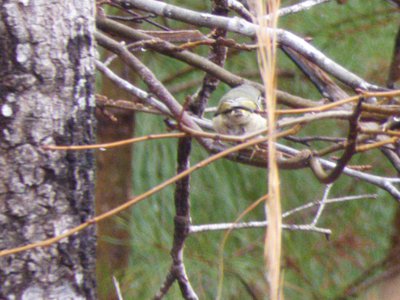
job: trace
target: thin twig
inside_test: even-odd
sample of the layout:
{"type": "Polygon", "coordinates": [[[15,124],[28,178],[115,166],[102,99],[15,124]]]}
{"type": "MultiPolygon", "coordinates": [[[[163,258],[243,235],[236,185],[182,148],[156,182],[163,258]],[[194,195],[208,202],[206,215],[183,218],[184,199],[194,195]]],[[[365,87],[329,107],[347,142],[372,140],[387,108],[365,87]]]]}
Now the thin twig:
{"type": "Polygon", "coordinates": [[[119,283],[115,276],[112,276],[114,286],[117,294],[118,300],[123,300],[123,299],[119,283]]]}
{"type": "MultiPolygon", "coordinates": [[[[383,177],[366,173],[351,169],[352,168],[345,167],[343,170],[343,174],[359,179],[379,187],[384,190],[385,190],[390,194],[398,201],[400,201],[400,193],[399,189],[394,186],[394,183],[400,183],[400,178],[383,177]]],[[[286,153],[290,155],[299,155],[301,152],[292,148],[279,144],[277,146],[279,151],[286,153]]],[[[337,165],[335,163],[319,158],[319,160],[325,168],[333,168],[337,165]]]]}
{"type": "MultiPolygon", "coordinates": [[[[325,204],[337,203],[350,201],[366,199],[377,199],[377,195],[375,194],[364,194],[366,195],[361,195],[349,196],[334,198],[324,200],[325,204]]],[[[300,211],[322,204],[322,201],[313,201],[290,210],[283,213],[282,218],[286,218],[291,215],[292,215],[300,211]]]]}
{"type": "MultiPolygon", "coordinates": [[[[205,74],[202,85],[198,92],[192,97],[192,101],[190,105],[190,108],[193,113],[201,117],[207,105],[209,98],[216,88],[219,83],[220,82],[218,78],[208,73],[205,74]]],[[[221,67],[224,66],[227,54],[227,49],[225,46],[218,44],[213,44],[208,55],[208,60],[212,62],[221,67]]],[[[227,4],[226,0],[214,0],[213,3],[212,15],[227,16],[229,11],[228,12],[227,4]]],[[[225,38],[227,33],[225,29],[216,29],[211,32],[212,39],[217,40],[225,38]]]]}
{"type": "Polygon", "coordinates": [[[176,279],[176,277],[173,273],[170,269],[160,289],[157,293],[153,298],[153,300],[161,300],[168,292],[172,285],[176,279]]]}
{"type": "Polygon", "coordinates": [[[333,185],[332,184],[328,184],[325,189],[324,192],[321,202],[318,208],[318,210],[313,220],[310,224],[311,227],[316,226],[316,225],[318,221],[321,216],[324,209],[331,189],[333,185]]]}
{"type": "Polygon", "coordinates": [[[237,13],[243,18],[249,22],[253,20],[253,16],[246,8],[242,3],[236,0],[227,0],[229,8],[236,12],[237,13]]]}
{"type": "Polygon", "coordinates": [[[314,173],[318,178],[320,182],[327,183],[331,183],[337,179],[340,176],[348,162],[349,162],[356,151],[356,144],[358,133],[358,123],[361,112],[361,107],[362,99],[361,99],[355,109],[352,115],[349,120],[349,131],[344,152],[337,162],[336,166],[333,168],[329,174],[326,174],[321,165],[319,160],[313,157],[310,162],[310,166],[314,173]]]}
{"type": "MultiPolygon", "coordinates": [[[[329,2],[331,0],[308,0],[297,4],[279,9],[278,13],[279,17],[285,16],[291,14],[310,9],[314,6],[325,3],[329,2]]],[[[266,18],[270,18],[270,16],[268,15],[264,17],[266,18]]]]}
{"type": "Polygon", "coordinates": [[[105,75],[119,87],[124,90],[134,95],[145,103],[155,108],[166,115],[172,115],[171,111],[169,110],[167,106],[149,94],[138,88],[126,80],[123,79],[117,75],[103,63],[99,61],[96,61],[96,68],[105,75]]]}
{"type": "MultiPolygon", "coordinates": [[[[234,223],[220,223],[216,224],[194,225],[190,226],[190,233],[198,233],[212,231],[216,231],[238,229],[245,229],[260,228],[264,228],[268,226],[268,221],[250,221],[252,222],[234,223]]],[[[331,234],[331,229],[319,228],[315,226],[311,226],[310,224],[299,225],[293,224],[282,224],[282,229],[286,230],[311,231],[326,234],[331,234]]]]}
{"type": "MultiPolygon", "coordinates": [[[[214,231],[234,229],[245,229],[265,227],[268,226],[268,221],[253,221],[249,222],[236,223],[238,222],[230,223],[209,224],[199,225],[191,225],[190,229],[190,233],[193,234],[209,231],[214,231]]],[[[286,218],[294,214],[303,210],[311,208],[318,205],[319,206],[328,204],[344,202],[357,200],[370,199],[377,199],[377,194],[366,194],[362,195],[349,196],[341,197],[310,202],[285,212],[282,214],[282,218],[286,218]]],[[[314,231],[312,224],[304,225],[295,225],[301,227],[291,227],[287,224],[281,228],[288,230],[299,230],[314,231]]],[[[330,233],[326,230],[320,231],[320,227],[316,232],[325,233],[323,234],[330,233]]]]}
{"type": "Polygon", "coordinates": [[[62,150],[77,151],[93,149],[97,149],[102,150],[114,148],[132,144],[140,142],[153,140],[173,138],[179,138],[186,137],[189,135],[186,133],[167,133],[163,134],[154,134],[122,140],[114,142],[98,144],[86,145],[73,145],[69,146],[55,145],[43,145],[42,148],[46,150],[62,150]]]}

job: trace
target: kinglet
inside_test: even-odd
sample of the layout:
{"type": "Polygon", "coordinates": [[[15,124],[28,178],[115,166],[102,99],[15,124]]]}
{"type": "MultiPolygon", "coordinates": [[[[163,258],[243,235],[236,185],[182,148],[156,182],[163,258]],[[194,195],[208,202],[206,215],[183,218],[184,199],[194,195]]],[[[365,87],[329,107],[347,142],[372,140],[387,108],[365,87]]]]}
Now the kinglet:
{"type": "Polygon", "coordinates": [[[267,128],[266,119],[256,112],[260,109],[261,92],[254,87],[248,84],[244,84],[232,89],[221,98],[216,112],[212,120],[214,130],[219,133],[233,135],[243,135],[267,128]]]}

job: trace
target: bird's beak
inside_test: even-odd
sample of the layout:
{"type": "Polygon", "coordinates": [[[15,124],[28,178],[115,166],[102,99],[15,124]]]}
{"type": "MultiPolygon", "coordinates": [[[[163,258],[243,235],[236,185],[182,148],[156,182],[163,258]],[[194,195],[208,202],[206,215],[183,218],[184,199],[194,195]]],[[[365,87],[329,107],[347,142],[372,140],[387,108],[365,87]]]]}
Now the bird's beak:
{"type": "Polygon", "coordinates": [[[232,110],[231,114],[235,116],[236,117],[240,117],[244,115],[243,112],[245,112],[241,109],[236,109],[232,110]]]}

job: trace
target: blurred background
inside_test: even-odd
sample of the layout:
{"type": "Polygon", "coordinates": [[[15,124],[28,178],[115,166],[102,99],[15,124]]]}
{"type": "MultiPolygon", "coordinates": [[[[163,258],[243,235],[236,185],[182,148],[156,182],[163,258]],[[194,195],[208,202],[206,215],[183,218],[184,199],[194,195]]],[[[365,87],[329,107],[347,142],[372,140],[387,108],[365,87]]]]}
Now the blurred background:
{"type": "MultiPolygon", "coordinates": [[[[377,200],[368,199],[331,204],[323,212],[319,225],[331,229],[333,233],[329,239],[318,233],[295,231],[283,231],[283,259],[282,263],[285,299],[400,299],[388,296],[400,273],[399,257],[400,215],[398,205],[389,194],[363,182],[343,176],[333,186],[329,198],[361,194],[378,194],[377,200]]],[[[171,186],[99,226],[98,270],[99,294],[102,299],[116,298],[111,276],[116,276],[125,299],[151,299],[163,282],[172,262],[169,255],[173,236],[174,186],[171,186]]],[[[378,0],[333,1],[314,7],[310,10],[282,17],[278,26],[301,37],[310,39],[310,43],[341,65],[370,82],[384,86],[387,79],[400,18],[398,9],[388,1],[378,0]]],[[[121,148],[98,152],[97,201],[97,212],[106,211],[172,177],[176,173],[177,140],[161,140],[141,143],[121,148]]],[[[232,222],[253,202],[266,193],[266,169],[251,167],[224,160],[220,160],[192,174],[191,180],[191,212],[193,224],[232,222]]],[[[224,274],[222,299],[266,299],[263,258],[265,229],[245,229],[232,231],[223,250],[224,274]]],[[[219,254],[224,232],[207,232],[192,235],[186,240],[185,263],[189,278],[200,299],[215,299],[218,282],[218,271],[221,261],[219,254]]],[[[178,61],[150,51],[135,52],[181,103],[201,86],[204,73],[178,61]]],[[[99,142],[111,141],[167,131],[161,116],[114,109],[110,113],[116,118],[109,118],[99,111],[99,142]]],[[[325,189],[308,169],[293,171],[281,171],[282,206],[284,211],[321,198],[325,189]]],[[[311,83],[281,51],[278,57],[278,89],[316,101],[323,98],[311,83]]],[[[260,81],[256,52],[229,50],[225,68],[234,73],[255,81],[260,81]]],[[[354,165],[367,164],[373,166],[373,172],[385,176],[397,176],[396,171],[377,149],[361,157],[355,156],[350,163],[354,165]]],[[[339,121],[328,121],[308,126],[302,135],[319,135],[342,136],[347,130],[347,123],[339,121]]],[[[131,97],[117,88],[105,78],[98,76],[98,92],[115,99],[125,99],[131,97]]],[[[198,11],[211,11],[211,2],[199,1],[167,1],[198,11]]],[[[306,224],[312,220],[315,209],[310,209],[285,219],[285,223],[306,224]]],[[[122,64],[114,63],[112,67],[127,79],[145,90],[144,84],[122,64]]],[[[261,220],[265,218],[264,206],[260,205],[245,216],[244,220],[261,220]]],[[[192,164],[209,157],[207,153],[194,141],[192,164]]],[[[156,17],[157,22],[173,29],[190,29],[189,25],[156,17]]],[[[209,106],[216,106],[220,97],[230,88],[222,82],[211,98],[209,106]]],[[[164,299],[181,299],[179,288],[176,283],[164,299]]],[[[247,44],[255,44],[250,39],[229,33],[228,37],[247,44]]],[[[207,56],[208,46],[193,48],[196,53],[207,56]]],[[[140,24],[141,28],[160,30],[149,24],[140,24]]],[[[294,4],[299,1],[282,1],[282,7],[294,4]]],[[[101,56],[106,57],[111,54],[101,50],[101,56]]],[[[206,35],[210,30],[202,28],[206,35]]]]}

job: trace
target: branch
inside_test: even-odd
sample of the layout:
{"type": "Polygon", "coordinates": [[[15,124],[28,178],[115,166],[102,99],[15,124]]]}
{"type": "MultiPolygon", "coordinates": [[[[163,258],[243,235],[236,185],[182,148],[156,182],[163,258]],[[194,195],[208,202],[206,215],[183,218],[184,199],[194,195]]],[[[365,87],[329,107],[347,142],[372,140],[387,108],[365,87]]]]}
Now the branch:
{"type": "Polygon", "coordinates": [[[312,226],[316,226],[316,225],[318,221],[321,216],[326,204],[327,199],[329,195],[329,193],[332,187],[332,184],[328,184],[325,189],[324,194],[323,196],[317,212],[313,220],[310,224],[312,226]]]}
{"type": "MultiPolygon", "coordinates": [[[[101,62],[96,60],[96,68],[105,75],[119,87],[122,89],[135,96],[145,103],[156,108],[166,115],[171,116],[172,118],[172,113],[165,104],[153,97],[151,94],[144,91],[131,84],[131,83],[123,79],[117,75],[110,69],[101,62]]],[[[194,122],[196,122],[200,127],[208,129],[212,129],[211,122],[207,120],[198,118],[195,116],[191,116],[194,122]]]]}
{"type": "Polygon", "coordinates": [[[72,145],[68,146],[58,145],[43,145],[42,148],[46,150],[63,150],[76,151],[83,150],[98,149],[102,151],[113,148],[128,145],[145,141],[155,140],[159,139],[178,138],[188,137],[190,134],[182,133],[166,133],[164,134],[154,134],[122,140],[114,142],[104,143],[100,144],[84,145],[72,145]]]}
{"type": "MultiPolygon", "coordinates": [[[[262,29],[257,25],[236,17],[232,18],[216,16],[206,13],[202,13],[157,1],[153,0],[111,0],[115,3],[123,4],[128,7],[135,8],[153,13],[162,16],[178,20],[190,24],[211,28],[219,28],[238,33],[252,38],[256,37],[256,32],[262,29]]],[[[383,90],[383,88],[369,83],[346,69],[327,57],[320,51],[299,37],[287,31],[280,29],[273,30],[269,28],[264,30],[272,31],[270,37],[276,34],[278,43],[293,49],[324,70],[354,89],[371,90],[383,90]]]]}
{"type": "MultiPolygon", "coordinates": [[[[166,41],[145,34],[143,31],[135,30],[127,26],[103,17],[96,17],[96,26],[104,31],[114,33],[124,38],[135,41],[144,40],[150,40],[157,41],[157,43],[151,43],[147,47],[157,52],[180,60],[215,77],[231,86],[236,86],[249,81],[226,70],[220,66],[199,55],[186,50],[183,50],[176,46],[166,41]]],[[[281,91],[277,91],[277,97],[279,102],[288,106],[297,108],[302,107],[313,107],[319,105],[313,101],[289,94],[289,93],[281,91]]],[[[259,84],[254,82],[250,82],[262,90],[264,88],[259,84]]]]}
{"type": "Polygon", "coordinates": [[[110,32],[118,34],[120,37],[134,41],[149,40],[158,42],[148,44],[147,48],[160,53],[184,62],[201,70],[205,70],[210,74],[222,80],[231,86],[239,85],[243,83],[244,79],[226,70],[211,62],[207,59],[188,50],[183,50],[173,44],[161,39],[146,34],[142,31],[139,31],[127,26],[103,17],[98,16],[96,19],[96,24],[98,28],[106,32],[110,32]]]}
{"type": "Polygon", "coordinates": [[[134,95],[145,103],[155,108],[164,114],[168,116],[172,116],[171,112],[166,105],[161,102],[153,97],[148,93],[147,93],[133,85],[129,82],[123,79],[117,75],[110,69],[106,65],[99,61],[96,61],[96,68],[105,75],[112,81],[120,88],[128,92],[133,95],[134,95]]]}
{"type": "MultiPolygon", "coordinates": [[[[337,203],[351,201],[365,199],[377,199],[377,195],[375,194],[367,194],[363,195],[347,196],[337,198],[327,199],[323,202],[326,204],[337,203]]],[[[290,210],[284,213],[283,212],[282,218],[285,218],[298,212],[315,206],[323,204],[322,203],[322,201],[313,201],[290,210]]]]}
{"type": "MultiPolygon", "coordinates": [[[[183,250],[185,241],[188,235],[191,220],[190,213],[190,176],[186,176],[176,182],[175,195],[174,194],[176,213],[174,220],[174,232],[173,245],[171,250],[172,264],[170,272],[176,279],[178,282],[184,299],[199,299],[192,287],[188,278],[183,261],[183,250]]],[[[190,166],[191,138],[185,137],[187,138],[181,138],[178,143],[178,158],[177,156],[178,163],[177,174],[188,170],[190,166]]],[[[167,277],[167,283],[169,280],[167,275],[167,277]]]]}
{"type": "Polygon", "coordinates": [[[243,4],[237,0],[227,0],[229,8],[236,12],[238,14],[243,18],[248,21],[251,22],[253,18],[253,16],[243,4]]]}
{"type": "MultiPolygon", "coordinates": [[[[203,83],[201,88],[196,94],[193,98],[190,108],[193,113],[199,116],[202,115],[207,105],[209,97],[216,88],[219,82],[218,78],[207,73],[203,79],[203,83]]],[[[217,43],[212,45],[210,51],[208,55],[208,60],[213,63],[221,67],[224,66],[227,54],[227,48],[224,46],[217,43]]],[[[212,15],[226,16],[228,15],[227,2],[226,0],[214,0],[212,15]]],[[[226,30],[220,29],[216,29],[212,31],[211,36],[214,40],[217,40],[225,38],[227,33],[226,30]]]]}
{"type": "Polygon", "coordinates": [[[73,228],[60,235],[51,238],[15,248],[2,250],[0,252],[0,257],[17,253],[40,247],[45,247],[57,242],[78,232],[90,226],[91,225],[104,220],[123,211],[132,206],[155,194],[171,184],[208,165],[230,154],[259,143],[261,139],[253,139],[251,141],[234,146],[219,153],[213,155],[191,167],[170,178],[147,191],[131,199],[125,203],[92,219],[73,228]]]}
{"type": "MultiPolygon", "coordinates": [[[[387,191],[396,199],[400,199],[400,193],[397,188],[393,186],[393,182],[399,182],[398,180],[390,178],[377,176],[345,168],[342,172],[349,176],[364,180],[381,188],[387,191]]],[[[351,116],[352,113],[348,111],[335,111],[331,112],[325,112],[318,115],[313,114],[307,115],[299,119],[282,119],[279,123],[279,127],[288,126],[293,124],[297,124],[301,121],[308,122],[316,119],[337,117],[346,119],[351,116]]],[[[141,99],[154,99],[144,92],[120,78],[99,62],[95,63],[99,69],[107,74],[113,81],[137,96],[141,99]]],[[[258,166],[266,166],[265,160],[262,162],[258,162],[240,154],[229,154],[228,158],[232,160],[258,166]]],[[[307,157],[306,156],[293,164],[281,162],[280,167],[290,169],[308,166],[307,157]]],[[[303,152],[279,144],[280,151],[295,157],[301,154],[303,152]]],[[[206,146],[207,151],[216,152],[223,151],[223,147],[214,144],[210,144],[206,146]]],[[[369,94],[364,94],[366,97],[371,96],[391,96],[398,94],[398,90],[394,92],[388,92],[369,94]]],[[[319,159],[325,167],[332,168],[337,164],[324,160],[319,159]]],[[[205,126],[211,127],[209,122],[203,120],[205,126]]],[[[195,121],[199,123],[199,118],[195,121]]]]}
{"type": "Polygon", "coordinates": [[[282,51],[287,55],[310,80],[314,84],[321,94],[322,96],[327,98],[333,101],[339,101],[337,100],[348,98],[348,96],[328,75],[317,66],[306,59],[295,51],[285,46],[281,46],[282,51]]]}
{"type": "MultiPolygon", "coordinates": [[[[392,184],[396,183],[400,183],[400,178],[383,177],[370,174],[351,169],[352,168],[345,167],[343,170],[343,174],[369,183],[379,187],[386,191],[390,194],[398,201],[400,201],[400,191],[392,184]]],[[[291,155],[297,155],[301,153],[300,151],[280,144],[278,144],[277,149],[282,152],[291,155]]],[[[335,168],[336,164],[327,160],[319,159],[322,166],[330,169],[335,168]]]]}
{"type": "Polygon", "coordinates": [[[352,115],[349,120],[349,131],[345,149],[343,154],[338,161],[336,165],[329,174],[326,174],[321,165],[319,160],[313,157],[310,162],[310,166],[315,175],[317,176],[320,182],[327,183],[331,183],[337,179],[341,174],[343,170],[354,154],[356,150],[356,144],[358,133],[358,122],[361,112],[361,107],[362,99],[361,99],[355,109],[352,115]]]}
{"type": "Polygon", "coordinates": [[[394,88],[395,83],[400,79],[400,27],[399,27],[396,38],[393,53],[389,74],[387,81],[387,86],[390,88],[394,88]]]}
{"type": "MultiPolygon", "coordinates": [[[[192,234],[210,231],[228,230],[237,229],[266,228],[264,227],[268,226],[268,221],[250,221],[252,222],[234,223],[204,224],[205,225],[194,225],[190,226],[190,233],[192,234]]],[[[366,194],[366,195],[347,196],[338,198],[326,199],[319,201],[310,202],[301,206],[297,207],[282,214],[282,218],[286,218],[296,213],[319,205],[320,206],[328,204],[351,201],[365,199],[376,199],[377,195],[366,194]]],[[[311,224],[305,225],[301,225],[283,224],[282,229],[289,230],[295,230],[312,231],[325,234],[330,234],[331,232],[329,229],[325,229],[316,227],[311,224]]]]}
{"type": "MultiPolygon", "coordinates": [[[[311,9],[314,6],[325,3],[329,2],[331,0],[309,0],[287,7],[281,8],[278,12],[279,17],[286,16],[284,15],[294,14],[298,12],[311,9]]],[[[265,16],[265,18],[270,18],[270,16],[265,16]]]]}
{"type": "MultiPolygon", "coordinates": [[[[238,229],[245,229],[260,228],[264,228],[268,226],[268,221],[250,221],[252,222],[234,223],[222,223],[216,224],[194,225],[190,226],[190,233],[198,233],[212,231],[216,231],[238,229]]],[[[315,226],[307,225],[286,224],[282,224],[282,229],[286,230],[295,231],[310,231],[325,234],[331,234],[331,229],[319,228],[315,226]]]]}
{"type": "MultiPolygon", "coordinates": [[[[188,126],[194,129],[201,131],[200,127],[190,118],[186,112],[184,112],[182,107],[179,103],[161,83],[147,67],[124,47],[119,43],[101,33],[97,32],[95,35],[96,39],[100,45],[118,54],[124,62],[126,62],[143,80],[149,87],[149,88],[168,108],[171,112],[174,118],[181,121],[188,126]]],[[[202,143],[201,139],[198,140],[202,143]]]]}
{"type": "Polygon", "coordinates": [[[160,111],[146,104],[144,104],[141,100],[140,102],[135,99],[130,100],[124,99],[116,99],[118,100],[108,98],[107,96],[96,94],[96,106],[102,110],[102,113],[105,113],[104,109],[111,107],[113,108],[117,108],[125,110],[130,110],[138,112],[144,112],[146,113],[159,115],[162,114],[160,111]]]}

